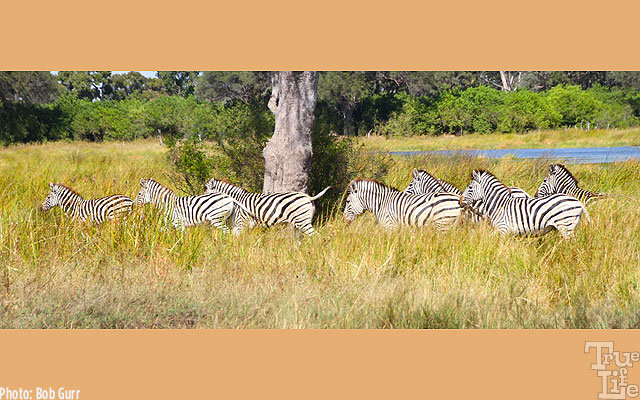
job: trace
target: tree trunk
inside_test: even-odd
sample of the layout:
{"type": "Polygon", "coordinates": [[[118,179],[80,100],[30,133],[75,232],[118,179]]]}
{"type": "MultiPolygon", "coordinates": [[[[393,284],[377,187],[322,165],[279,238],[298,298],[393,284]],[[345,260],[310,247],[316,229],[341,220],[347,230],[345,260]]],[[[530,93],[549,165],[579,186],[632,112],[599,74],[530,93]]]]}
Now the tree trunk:
{"type": "Polygon", "coordinates": [[[355,102],[347,101],[347,104],[343,107],[342,114],[343,119],[344,127],[343,131],[345,135],[353,135],[355,131],[353,123],[353,115],[356,104],[355,102]]]}
{"type": "Polygon", "coordinates": [[[291,191],[307,192],[308,186],[308,174],[312,157],[312,141],[311,136],[315,120],[314,112],[317,100],[317,94],[318,72],[292,72],[282,71],[275,74],[272,80],[272,94],[268,104],[275,117],[275,129],[274,134],[265,147],[263,154],[265,161],[265,170],[263,192],[268,193],[291,191]]]}

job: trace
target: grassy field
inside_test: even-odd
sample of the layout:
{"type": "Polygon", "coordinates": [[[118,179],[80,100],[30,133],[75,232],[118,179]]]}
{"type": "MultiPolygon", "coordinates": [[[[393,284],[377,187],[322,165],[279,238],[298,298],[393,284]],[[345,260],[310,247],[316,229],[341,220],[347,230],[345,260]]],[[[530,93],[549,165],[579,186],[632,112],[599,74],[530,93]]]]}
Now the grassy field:
{"type": "MultiPolygon", "coordinates": [[[[97,226],[72,222],[57,208],[44,215],[37,209],[48,193],[48,182],[65,182],[87,198],[119,193],[135,196],[141,176],[167,182],[164,149],[155,142],[140,141],[126,144],[53,143],[0,149],[0,328],[138,328],[149,327],[324,328],[598,328],[638,327],[640,323],[640,162],[570,166],[585,188],[617,195],[589,206],[592,224],[580,223],[575,240],[561,241],[556,231],[541,238],[496,237],[489,226],[460,225],[441,235],[429,229],[384,231],[369,214],[347,227],[339,214],[324,213],[314,223],[320,233],[313,238],[300,238],[288,227],[252,230],[239,237],[224,236],[208,227],[189,228],[185,233],[162,229],[162,219],[150,208],[137,209],[129,220],[97,226]]],[[[508,185],[517,185],[533,193],[547,171],[545,163],[532,161],[495,161],[460,157],[455,159],[418,157],[394,159],[385,181],[401,188],[408,183],[412,167],[424,168],[464,188],[472,168],[487,167],[508,185]]]]}
{"type": "Polygon", "coordinates": [[[563,130],[532,132],[525,134],[470,134],[461,136],[447,135],[440,136],[396,137],[374,136],[360,139],[369,151],[407,151],[430,150],[457,150],[490,149],[548,148],[580,147],[640,146],[640,128],[619,130],[592,130],[588,131],[572,129],[563,130]]]}

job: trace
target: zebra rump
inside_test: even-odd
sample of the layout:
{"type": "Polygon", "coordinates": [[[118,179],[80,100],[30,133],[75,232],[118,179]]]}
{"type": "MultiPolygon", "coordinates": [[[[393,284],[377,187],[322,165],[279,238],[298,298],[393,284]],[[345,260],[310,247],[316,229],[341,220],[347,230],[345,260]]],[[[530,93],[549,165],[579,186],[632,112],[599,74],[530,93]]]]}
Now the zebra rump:
{"type": "Polygon", "coordinates": [[[311,223],[315,210],[313,201],[325,194],[329,187],[312,197],[303,192],[291,192],[267,194],[249,192],[242,188],[225,181],[214,179],[210,179],[205,185],[205,193],[223,193],[233,198],[239,206],[233,216],[233,233],[237,235],[247,227],[250,228],[257,225],[268,227],[281,223],[288,223],[297,228],[308,235],[314,235],[315,231],[311,223]]]}

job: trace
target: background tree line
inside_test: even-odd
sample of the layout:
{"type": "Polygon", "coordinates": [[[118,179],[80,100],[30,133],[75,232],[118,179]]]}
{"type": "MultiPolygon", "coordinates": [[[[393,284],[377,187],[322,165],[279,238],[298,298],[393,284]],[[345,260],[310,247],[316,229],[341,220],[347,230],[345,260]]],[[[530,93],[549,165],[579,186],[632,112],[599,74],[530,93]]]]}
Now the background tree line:
{"type": "MultiPolygon", "coordinates": [[[[158,137],[168,146],[168,159],[173,168],[176,183],[187,193],[198,193],[203,181],[212,176],[224,177],[255,191],[261,191],[264,174],[262,151],[274,131],[275,119],[268,106],[272,85],[272,72],[229,72],[159,71],[152,79],[135,72],[114,75],[109,71],[59,71],[56,75],[46,72],[0,72],[0,144],[63,140],[132,140],[137,138],[158,137]]],[[[344,186],[354,175],[378,177],[384,174],[387,163],[384,155],[367,155],[353,138],[371,133],[390,135],[425,135],[503,132],[525,132],[530,130],[568,127],[597,128],[629,127],[640,124],[640,72],[587,72],[450,71],[442,72],[336,71],[320,73],[313,140],[313,160],[309,176],[309,192],[316,193],[327,185],[344,186]]],[[[334,199],[330,194],[321,200],[329,205],[334,199]]]]}
{"type": "MultiPolygon", "coordinates": [[[[321,72],[318,84],[317,129],[346,135],[383,134],[387,135],[460,134],[471,132],[523,132],[536,129],[551,129],[580,125],[585,128],[627,127],[637,125],[640,118],[640,72],[554,71],[550,72],[476,71],[404,72],[373,71],[355,72],[321,72]]],[[[109,71],[59,71],[57,75],[46,72],[0,72],[0,143],[69,139],[94,140],[114,139],[127,140],[154,135],[186,136],[197,135],[201,138],[229,137],[230,123],[225,118],[238,122],[232,114],[238,112],[256,123],[268,133],[272,132],[267,105],[271,90],[271,72],[227,72],[159,71],[153,79],[134,71],[123,74],[113,74],[109,71]]]]}

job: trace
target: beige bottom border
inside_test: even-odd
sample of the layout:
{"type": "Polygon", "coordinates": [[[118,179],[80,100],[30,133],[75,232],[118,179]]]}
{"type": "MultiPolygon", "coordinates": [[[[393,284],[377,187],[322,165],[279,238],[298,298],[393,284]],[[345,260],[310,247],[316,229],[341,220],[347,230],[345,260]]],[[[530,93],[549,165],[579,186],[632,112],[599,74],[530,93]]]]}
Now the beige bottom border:
{"type": "MultiPolygon", "coordinates": [[[[241,330],[143,330],[139,331],[103,330],[64,331],[0,330],[0,388],[32,390],[32,399],[36,399],[36,390],[53,390],[59,399],[59,388],[80,390],[79,399],[262,398],[394,398],[443,396],[447,398],[540,399],[557,398],[596,399],[602,384],[591,364],[596,362],[595,349],[585,355],[585,341],[614,341],[615,351],[628,352],[640,351],[640,332],[628,330],[402,330],[398,331],[368,330],[241,330]]],[[[629,367],[627,382],[640,385],[640,373],[629,367]]]]}

